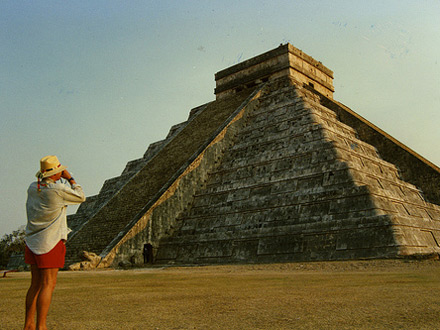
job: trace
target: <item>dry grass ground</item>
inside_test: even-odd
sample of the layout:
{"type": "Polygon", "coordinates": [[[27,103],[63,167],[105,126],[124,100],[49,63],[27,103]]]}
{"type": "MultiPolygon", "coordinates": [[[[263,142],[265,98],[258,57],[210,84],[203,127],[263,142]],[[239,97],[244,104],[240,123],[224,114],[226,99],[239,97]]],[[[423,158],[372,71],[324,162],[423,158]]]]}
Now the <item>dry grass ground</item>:
{"type": "MultiPolygon", "coordinates": [[[[376,329],[440,329],[440,261],[409,262],[399,261],[357,261],[352,262],[295,263],[289,264],[221,266],[127,270],[114,270],[60,273],[49,316],[49,329],[162,329],[376,329]]],[[[30,278],[30,273],[12,273],[0,279],[0,329],[20,329],[23,323],[24,299],[30,278]]]]}

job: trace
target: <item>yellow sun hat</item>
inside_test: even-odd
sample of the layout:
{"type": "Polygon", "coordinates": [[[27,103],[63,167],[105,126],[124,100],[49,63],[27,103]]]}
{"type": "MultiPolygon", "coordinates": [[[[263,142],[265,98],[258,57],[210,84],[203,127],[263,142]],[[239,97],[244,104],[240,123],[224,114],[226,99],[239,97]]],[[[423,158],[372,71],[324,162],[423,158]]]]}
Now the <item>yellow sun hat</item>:
{"type": "Polygon", "coordinates": [[[40,170],[36,173],[36,177],[40,179],[46,178],[63,171],[68,167],[61,165],[57,157],[53,155],[49,155],[42,158],[41,157],[40,164],[40,170]]]}

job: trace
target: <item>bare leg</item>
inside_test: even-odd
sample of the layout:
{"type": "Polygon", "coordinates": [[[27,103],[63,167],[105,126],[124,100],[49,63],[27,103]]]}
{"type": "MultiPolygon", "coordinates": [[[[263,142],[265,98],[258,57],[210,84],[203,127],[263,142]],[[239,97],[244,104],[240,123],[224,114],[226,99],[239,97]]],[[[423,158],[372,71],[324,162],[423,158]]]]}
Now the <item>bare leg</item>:
{"type": "Polygon", "coordinates": [[[40,278],[41,288],[37,300],[37,330],[47,330],[46,322],[47,316],[49,309],[52,297],[53,292],[55,288],[56,282],[57,280],[58,268],[50,268],[46,269],[39,269],[40,273],[40,278]]]}
{"type": "Polygon", "coordinates": [[[27,292],[26,299],[26,310],[25,323],[24,330],[35,330],[35,319],[37,300],[41,288],[40,285],[40,276],[39,271],[36,265],[31,265],[31,285],[27,292]]]}

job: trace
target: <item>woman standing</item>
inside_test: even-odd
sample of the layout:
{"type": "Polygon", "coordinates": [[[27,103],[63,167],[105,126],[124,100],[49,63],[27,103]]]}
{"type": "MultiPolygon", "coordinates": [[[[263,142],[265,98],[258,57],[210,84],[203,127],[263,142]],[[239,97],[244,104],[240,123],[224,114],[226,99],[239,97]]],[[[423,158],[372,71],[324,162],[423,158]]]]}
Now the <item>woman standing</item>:
{"type": "Polygon", "coordinates": [[[38,180],[29,185],[26,206],[27,216],[25,262],[31,266],[31,273],[32,277],[31,284],[26,297],[26,307],[25,330],[35,329],[46,330],[46,320],[55,286],[59,268],[64,267],[65,251],[66,253],[65,242],[70,231],[67,226],[67,218],[66,209],[68,205],[79,204],[85,201],[84,193],[81,187],[56,157],[51,155],[44,157],[40,160],[40,170],[36,175],[38,180]],[[66,179],[70,185],[63,183],[60,178],[66,179]],[[37,318],[35,325],[35,314],[37,318]]]}

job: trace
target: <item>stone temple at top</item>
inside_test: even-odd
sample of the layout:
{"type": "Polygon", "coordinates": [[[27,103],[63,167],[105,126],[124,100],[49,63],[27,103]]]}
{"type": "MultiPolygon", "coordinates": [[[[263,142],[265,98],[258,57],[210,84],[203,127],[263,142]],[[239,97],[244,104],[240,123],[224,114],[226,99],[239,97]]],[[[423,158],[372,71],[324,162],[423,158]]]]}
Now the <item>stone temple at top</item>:
{"type": "Polygon", "coordinates": [[[67,243],[66,263],[73,269],[124,265],[165,264],[255,263],[386,258],[438,257],[440,250],[440,169],[436,166],[333,98],[333,72],[318,61],[288,43],[277,48],[216,73],[215,100],[191,109],[187,121],[172,127],[164,140],[151,144],[141,158],[128,162],[120,176],[106,180],[98,195],[88,197],[75,214],[67,219],[73,231],[67,243]],[[83,262],[81,256],[89,258],[83,262]]]}

